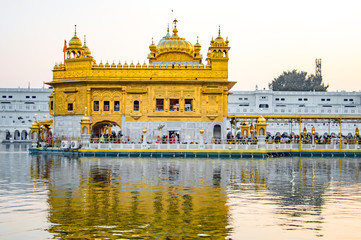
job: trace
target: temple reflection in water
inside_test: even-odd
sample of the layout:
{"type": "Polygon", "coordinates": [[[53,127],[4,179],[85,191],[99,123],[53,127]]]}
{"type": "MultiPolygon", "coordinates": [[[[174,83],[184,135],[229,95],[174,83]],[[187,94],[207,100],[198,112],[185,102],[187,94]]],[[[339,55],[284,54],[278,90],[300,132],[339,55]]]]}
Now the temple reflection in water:
{"type": "Polygon", "coordinates": [[[322,210],[325,206],[324,194],[326,190],[334,187],[338,181],[351,184],[359,181],[360,160],[354,159],[305,159],[291,158],[260,160],[215,160],[193,159],[145,159],[75,158],[55,156],[37,155],[32,156],[31,174],[33,179],[44,180],[48,185],[49,222],[52,224],[48,231],[60,238],[106,238],[173,239],[196,238],[202,236],[217,239],[231,238],[235,231],[239,232],[238,222],[248,218],[244,214],[250,209],[242,208],[254,197],[253,192],[270,200],[275,207],[272,213],[279,216],[279,224],[286,229],[308,229],[316,235],[322,230],[322,210]],[[314,216],[312,221],[305,224],[294,224],[303,216],[314,216]]]}

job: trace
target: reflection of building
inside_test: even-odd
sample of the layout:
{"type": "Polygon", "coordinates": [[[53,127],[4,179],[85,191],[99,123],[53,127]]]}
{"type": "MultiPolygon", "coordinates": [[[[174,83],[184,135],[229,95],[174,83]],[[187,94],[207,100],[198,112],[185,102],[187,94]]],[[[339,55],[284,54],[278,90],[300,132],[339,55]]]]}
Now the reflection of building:
{"type": "Polygon", "coordinates": [[[42,121],[50,118],[48,106],[49,99],[48,98],[52,90],[51,89],[35,88],[2,88],[0,91],[0,100],[1,98],[0,107],[1,112],[0,125],[0,141],[18,141],[29,140],[29,132],[36,113],[36,119],[42,121]]]}
{"type": "Polygon", "coordinates": [[[200,137],[199,131],[202,127],[207,131],[203,134],[208,138],[215,137],[225,137],[226,133],[224,127],[228,111],[228,90],[235,84],[228,81],[228,54],[229,50],[228,41],[223,39],[219,30],[218,37],[211,41],[207,55],[207,65],[202,64],[201,46],[198,42],[194,45],[179,36],[175,19],[172,37],[169,33],[156,45],[152,42],[149,47],[150,51],[148,55],[149,64],[133,63],[96,63],[88,47],[77,37],[76,33],[69,43],[64,64],[56,65],[53,70],[53,81],[49,83],[54,89],[51,95],[49,104],[51,113],[54,117],[54,131],[56,136],[80,136],[80,134],[89,134],[100,135],[107,131],[107,126],[120,126],[123,136],[129,136],[140,139],[142,134],[142,129],[146,127],[151,138],[161,135],[177,134],[182,139],[193,139],[200,137]],[[81,124],[84,114],[88,116],[81,124]]]}
{"type": "Polygon", "coordinates": [[[228,212],[225,177],[229,171],[224,170],[226,165],[219,162],[212,166],[202,160],[191,160],[186,164],[182,161],[166,161],[162,160],[152,161],[148,159],[138,160],[125,159],[121,160],[117,159],[69,158],[60,156],[32,155],[31,175],[34,179],[41,178],[48,180],[49,192],[48,198],[49,210],[48,218],[50,222],[49,232],[53,233],[56,237],[64,238],[69,237],[82,239],[122,237],[128,239],[132,238],[143,239],[197,239],[199,233],[209,235],[214,239],[225,239],[229,230],[226,227],[228,223],[228,212]]]}
{"type": "MultiPolygon", "coordinates": [[[[266,116],[341,116],[343,117],[360,116],[361,112],[361,92],[308,92],[286,91],[258,90],[253,91],[233,91],[228,100],[228,111],[229,115],[247,116],[258,115],[261,113],[266,116]]],[[[280,120],[276,121],[267,122],[267,131],[273,134],[287,132],[298,132],[299,123],[293,122],[292,127],[288,121],[280,120]]],[[[309,132],[314,125],[317,133],[321,135],[328,133],[329,129],[327,121],[322,122],[318,121],[317,123],[308,123],[306,126],[309,132]]],[[[358,124],[356,123],[348,123],[345,120],[342,125],[342,133],[346,135],[351,133],[353,135],[358,124]]],[[[338,123],[331,122],[330,127],[330,132],[339,133],[340,127],[338,123]]]]}

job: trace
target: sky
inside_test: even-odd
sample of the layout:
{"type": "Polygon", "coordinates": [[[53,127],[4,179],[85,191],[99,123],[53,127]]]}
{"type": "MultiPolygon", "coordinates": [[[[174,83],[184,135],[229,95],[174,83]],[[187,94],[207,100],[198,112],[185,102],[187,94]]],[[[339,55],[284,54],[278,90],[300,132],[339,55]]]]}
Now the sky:
{"type": "Polygon", "coordinates": [[[42,87],[44,82],[52,81],[52,69],[55,63],[63,62],[63,52],[64,40],[70,41],[74,34],[74,25],[77,25],[77,35],[82,41],[85,34],[87,44],[97,62],[107,62],[148,62],[147,57],[152,38],[156,44],[166,33],[167,25],[172,23],[175,17],[178,21],[178,35],[195,44],[198,36],[204,63],[211,38],[218,36],[218,28],[220,24],[222,37],[228,37],[231,49],[229,53],[229,80],[238,82],[231,90],[254,90],[257,84],[258,89],[268,89],[268,84],[284,72],[295,69],[315,74],[315,58],[322,58],[322,72],[324,83],[329,85],[329,91],[361,91],[361,15],[359,11],[361,4],[359,0],[336,1],[332,0],[258,0],[216,1],[212,0],[202,1],[149,1],[145,0],[133,1],[109,0],[98,1],[88,0],[0,0],[0,74],[1,88],[34,87],[42,87]]]}

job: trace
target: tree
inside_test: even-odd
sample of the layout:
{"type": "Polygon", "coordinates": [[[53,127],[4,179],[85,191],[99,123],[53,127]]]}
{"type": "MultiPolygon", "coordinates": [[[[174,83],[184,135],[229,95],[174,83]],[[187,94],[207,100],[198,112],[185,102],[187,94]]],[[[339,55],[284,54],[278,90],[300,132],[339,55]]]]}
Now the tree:
{"type": "Polygon", "coordinates": [[[312,74],[308,76],[307,77],[307,72],[306,72],[294,70],[292,71],[284,71],[279,77],[274,79],[269,85],[269,87],[273,89],[275,91],[326,91],[329,86],[328,84],[326,87],[322,81],[322,76],[316,76],[312,74]]]}

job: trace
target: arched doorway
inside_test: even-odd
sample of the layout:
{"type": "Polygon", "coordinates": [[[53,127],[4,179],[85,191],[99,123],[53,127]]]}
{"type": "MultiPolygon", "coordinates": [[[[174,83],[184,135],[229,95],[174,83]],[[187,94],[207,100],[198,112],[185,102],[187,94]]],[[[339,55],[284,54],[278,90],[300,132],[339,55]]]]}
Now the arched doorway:
{"type": "Polygon", "coordinates": [[[14,140],[19,140],[20,138],[20,134],[19,130],[15,130],[14,135],[14,140]]]}
{"type": "Polygon", "coordinates": [[[21,140],[27,140],[28,136],[28,132],[25,130],[24,129],[21,133],[21,140]]]}
{"type": "Polygon", "coordinates": [[[213,133],[213,138],[216,139],[221,139],[221,126],[218,124],[214,126],[213,133]]]}
{"type": "Polygon", "coordinates": [[[8,130],[6,130],[5,138],[6,140],[10,140],[11,136],[10,131],[8,130]]]}
{"type": "Polygon", "coordinates": [[[112,121],[105,120],[100,122],[95,123],[92,127],[91,138],[100,139],[106,138],[105,139],[104,141],[111,138],[114,139],[120,139],[120,138],[122,135],[120,126],[116,123],[112,121]]]}

